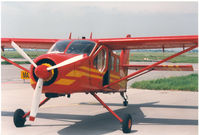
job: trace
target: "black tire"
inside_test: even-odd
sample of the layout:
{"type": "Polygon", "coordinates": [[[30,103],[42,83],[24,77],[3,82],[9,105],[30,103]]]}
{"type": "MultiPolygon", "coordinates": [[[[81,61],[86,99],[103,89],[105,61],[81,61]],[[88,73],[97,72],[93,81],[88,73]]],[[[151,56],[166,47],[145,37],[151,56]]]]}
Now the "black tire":
{"type": "Polygon", "coordinates": [[[124,101],[123,104],[124,106],[128,106],[128,101],[124,101]]]}
{"type": "Polygon", "coordinates": [[[23,110],[21,109],[17,109],[14,113],[13,120],[16,127],[23,127],[25,123],[26,119],[27,118],[23,118],[23,117],[25,114],[23,110]]]}
{"type": "Polygon", "coordinates": [[[131,132],[132,122],[132,118],[130,114],[127,114],[123,117],[122,128],[123,133],[130,133],[131,132]]]}

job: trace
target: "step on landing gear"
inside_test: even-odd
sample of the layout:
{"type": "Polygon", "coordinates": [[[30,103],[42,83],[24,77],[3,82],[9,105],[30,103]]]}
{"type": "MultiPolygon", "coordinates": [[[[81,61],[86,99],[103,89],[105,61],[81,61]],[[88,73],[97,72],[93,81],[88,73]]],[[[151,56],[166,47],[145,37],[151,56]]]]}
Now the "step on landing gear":
{"type": "Polygon", "coordinates": [[[127,92],[120,92],[120,94],[124,100],[123,103],[124,106],[128,106],[128,102],[127,99],[128,101],[128,97],[126,93],[127,92]]]}

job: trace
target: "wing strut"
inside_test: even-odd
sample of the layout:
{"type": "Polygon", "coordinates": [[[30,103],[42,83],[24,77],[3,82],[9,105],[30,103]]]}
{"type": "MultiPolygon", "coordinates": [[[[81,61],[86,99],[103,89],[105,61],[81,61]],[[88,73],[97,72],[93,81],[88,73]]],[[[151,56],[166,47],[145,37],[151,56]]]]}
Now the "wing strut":
{"type": "Polygon", "coordinates": [[[2,59],[8,62],[21,69],[29,73],[29,70],[25,68],[14,62],[2,56],[1,57],[2,59]]]}
{"type": "Polygon", "coordinates": [[[109,87],[115,84],[116,84],[121,81],[125,80],[138,74],[143,72],[144,71],[148,70],[160,64],[169,60],[178,56],[191,50],[198,47],[198,45],[194,45],[196,46],[193,46],[182,51],[168,57],[160,61],[146,67],[133,73],[126,76],[122,78],[107,85],[106,85],[103,87],[104,89],[109,87]]]}

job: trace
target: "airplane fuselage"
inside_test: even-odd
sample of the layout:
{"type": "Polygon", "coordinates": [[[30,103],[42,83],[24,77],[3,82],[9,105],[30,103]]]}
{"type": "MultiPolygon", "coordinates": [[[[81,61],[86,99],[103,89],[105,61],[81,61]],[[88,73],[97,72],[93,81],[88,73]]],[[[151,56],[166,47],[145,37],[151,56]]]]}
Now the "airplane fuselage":
{"type": "MultiPolygon", "coordinates": [[[[51,49],[50,48],[48,53],[38,57],[33,61],[38,65],[43,65],[47,67],[51,67],[51,66],[55,65],[79,55],[83,55],[83,59],[77,61],[65,66],[47,72],[51,74],[44,79],[44,84],[42,92],[47,93],[69,94],[77,92],[89,92],[93,91],[110,92],[120,92],[126,90],[126,81],[123,81],[110,87],[109,89],[104,89],[103,87],[108,84],[125,76],[128,72],[124,69],[120,68],[120,56],[116,55],[112,50],[91,40],[66,40],[62,41],[58,41],[51,49]]],[[[33,88],[35,88],[38,77],[35,72],[34,66],[31,66],[30,75],[30,81],[33,88]]]]}

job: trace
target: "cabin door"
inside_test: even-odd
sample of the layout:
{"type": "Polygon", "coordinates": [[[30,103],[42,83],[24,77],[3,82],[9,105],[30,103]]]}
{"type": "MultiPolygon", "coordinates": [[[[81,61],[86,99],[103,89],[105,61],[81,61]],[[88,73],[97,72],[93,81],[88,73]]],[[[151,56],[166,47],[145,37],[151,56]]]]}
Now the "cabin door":
{"type": "Polygon", "coordinates": [[[103,86],[108,85],[110,81],[110,75],[111,65],[111,61],[110,63],[111,59],[111,52],[108,52],[108,59],[107,57],[108,61],[107,66],[108,66],[106,72],[105,70],[105,74],[103,76],[103,86]]]}
{"type": "Polygon", "coordinates": [[[96,51],[94,55],[91,64],[92,62],[91,66],[92,68],[90,73],[91,81],[91,85],[95,88],[102,88],[104,85],[109,84],[109,78],[108,61],[109,57],[108,48],[104,47],[106,46],[102,46],[96,50],[96,51]]]}

